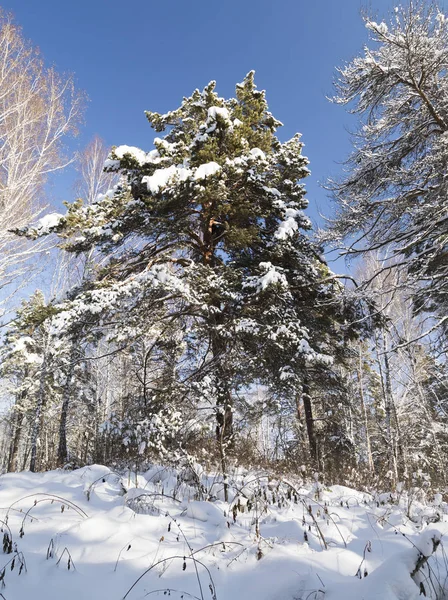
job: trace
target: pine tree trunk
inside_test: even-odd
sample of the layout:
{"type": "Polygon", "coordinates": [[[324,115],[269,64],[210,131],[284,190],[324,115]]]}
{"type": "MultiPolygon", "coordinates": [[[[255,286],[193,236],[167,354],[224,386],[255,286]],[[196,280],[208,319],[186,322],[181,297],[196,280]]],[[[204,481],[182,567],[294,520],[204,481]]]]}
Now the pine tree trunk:
{"type": "Polygon", "coordinates": [[[94,462],[100,463],[102,458],[104,460],[104,434],[100,433],[100,427],[101,407],[101,399],[97,387],[95,392],[94,421],[93,446],[93,450],[94,462]]]}
{"type": "MultiPolygon", "coordinates": [[[[12,439],[8,461],[8,472],[15,472],[17,469],[17,462],[20,438],[22,431],[22,427],[24,419],[24,414],[23,410],[16,410],[14,412],[14,419],[12,439]]],[[[17,399],[15,404],[22,407],[23,402],[26,398],[27,394],[25,390],[22,390],[17,399]]],[[[25,367],[23,378],[22,382],[27,378],[29,373],[28,368],[25,367]]]]}
{"type": "Polygon", "coordinates": [[[233,434],[233,402],[231,392],[228,383],[229,377],[224,368],[222,362],[225,352],[221,342],[215,338],[212,342],[212,350],[217,372],[216,383],[217,390],[216,407],[216,435],[224,483],[224,491],[225,501],[228,502],[228,485],[227,481],[228,475],[227,450],[230,446],[233,434]]]}
{"type": "Polygon", "coordinates": [[[27,440],[23,454],[22,459],[22,465],[20,470],[24,471],[25,470],[27,465],[30,452],[29,440],[27,438],[27,440]]]}
{"type": "MultiPolygon", "coordinates": [[[[225,501],[228,502],[228,485],[227,481],[228,475],[227,450],[231,442],[233,434],[233,402],[231,392],[228,383],[229,379],[229,375],[223,365],[223,360],[226,350],[225,344],[217,336],[213,336],[211,347],[212,347],[213,360],[216,365],[217,375],[216,426],[216,435],[224,483],[224,493],[225,501]]],[[[202,232],[202,263],[207,266],[212,267],[215,259],[216,241],[213,234],[213,226],[215,222],[215,218],[213,215],[213,208],[211,204],[206,204],[204,208],[202,232]]],[[[214,304],[216,309],[216,322],[212,326],[222,325],[221,309],[220,302],[218,301],[214,304]]]]}
{"type": "Polygon", "coordinates": [[[224,493],[225,501],[228,502],[228,482],[227,484],[228,474],[227,450],[231,442],[233,431],[233,420],[232,401],[230,391],[225,381],[221,378],[218,384],[221,389],[218,393],[216,412],[216,423],[217,421],[216,432],[217,438],[224,484],[224,493]]]}
{"type": "Polygon", "coordinates": [[[22,428],[23,421],[24,417],[24,413],[20,410],[14,410],[14,419],[12,439],[11,444],[10,451],[7,468],[8,472],[15,472],[17,469],[17,462],[19,446],[20,439],[22,428]]]}
{"type": "Polygon", "coordinates": [[[82,463],[82,465],[84,465],[88,464],[88,458],[90,442],[90,436],[87,434],[85,437],[84,447],[82,453],[81,459],[82,463]]]}
{"type": "Polygon", "coordinates": [[[301,448],[305,448],[306,444],[305,427],[302,414],[302,408],[301,404],[303,401],[303,394],[297,394],[296,401],[296,419],[297,423],[298,435],[299,444],[301,448]]]}
{"type": "Polygon", "coordinates": [[[308,376],[305,375],[302,385],[302,400],[304,408],[305,418],[307,430],[309,445],[311,459],[315,467],[319,470],[320,464],[318,453],[318,449],[314,426],[314,421],[310,391],[308,376]]]}
{"type": "Polygon", "coordinates": [[[0,466],[1,472],[7,471],[9,463],[11,446],[11,442],[5,434],[1,439],[0,456],[0,466]]]}
{"type": "Polygon", "coordinates": [[[37,398],[34,420],[32,425],[30,445],[30,450],[31,454],[30,459],[30,471],[35,473],[37,460],[37,453],[41,424],[44,402],[45,404],[45,388],[47,372],[47,350],[45,349],[41,368],[39,388],[37,398]]]}
{"type": "Polygon", "coordinates": [[[59,427],[59,442],[57,460],[57,466],[62,467],[67,463],[68,459],[67,436],[67,422],[69,407],[72,396],[72,385],[74,373],[75,361],[75,352],[76,340],[72,340],[69,361],[67,377],[63,390],[63,399],[59,427]]]}

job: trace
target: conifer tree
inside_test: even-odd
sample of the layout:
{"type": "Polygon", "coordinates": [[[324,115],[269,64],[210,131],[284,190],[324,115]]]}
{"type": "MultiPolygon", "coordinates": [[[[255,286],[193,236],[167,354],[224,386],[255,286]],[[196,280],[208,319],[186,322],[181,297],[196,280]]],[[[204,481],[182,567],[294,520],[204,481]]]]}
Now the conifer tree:
{"type": "Polygon", "coordinates": [[[345,245],[345,252],[351,256],[378,250],[388,257],[387,269],[406,271],[407,286],[412,286],[415,310],[439,313],[439,318],[430,329],[446,329],[447,246],[446,176],[448,117],[448,82],[446,71],[448,56],[448,20],[435,3],[411,0],[408,4],[398,7],[388,21],[377,22],[370,18],[364,20],[372,42],[359,55],[339,71],[334,102],[347,106],[359,117],[359,126],[353,140],[354,151],[348,160],[344,178],[330,184],[337,202],[337,214],[324,238],[345,245]]]}
{"type": "Polygon", "coordinates": [[[14,324],[7,335],[3,351],[1,375],[10,380],[15,397],[15,403],[12,409],[12,418],[13,426],[11,448],[8,468],[12,470],[16,470],[20,438],[23,432],[24,420],[27,416],[29,434],[30,471],[36,470],[38,458],[38,447],[43,423],[45,406],[50,396],[54,399],[54,394],[49,393],[50,389],[54,389],[55,379],[54,375],[51,371],[51,367],[54,363],[54,355],[51,346],[49,325],[52,308],[45,305],[43,293],[38,290],[31,297],[29,301],[23,303],[17,314],[14,324]]]}
{"type": "Polygon", "coordinates": [[[37,293],[32,296],[28,302],[23,302],[17,313],[16,320],[5,337],[1,350],[0,375],[7,383],[7,389],[13,399],[13,403],[9,412],[9,420],[10,446],[7,467],[8,471],[14,471],[18,469],[19,452],[20,446],[23,441],[27,418],[31,414],[36,388],[36,380],[42,360],[41,353],[37,343],[32,337],[33,329],[28,322],[27,315],[35,304],[39,304],[41,294],[37,293]]]}
{"type": "MultiPolygon", "coordinates": [[[[303,211],[308,206],[302,181],[309,173],[299,134],[282,144],[275,134],[281,123],[270,114],[264,92],[257,90],[252,71],[236,89],[236,97],[227,100],[217,95],[214,81],[184,100],[179,108],[165,114],[146,112],[152,128],[165,135],[154,139],[154,149],[148,152],[124,145],[114,149],[106,163],[106,170],[121,174],[120,182],[108,193],[99,195],[94,203],[85,206],[80,200],[69,206],[66,216],[56,216],[50,226],[38,224],[18,232],[31,238],[57,232],[68,252],[81,253],[94,249],[103,256],[100,268],[60,306],[57,321],[60,331],[101,329],[128,348],[144,330],[157,338],[166,327],[182,341],[169,369],[163,369],[163,381],[169,382],[170,396],[206,399],[216,418],[216,434],[223,473],[227,473],[227,453],[233,439],[233,419],[236,395],[258,382],[283,395],[303,395],[308,411],[307,421],[311,446],[313,419],[307,381],[311,365],[329,366],[332,361],[332,335],[342,344],[346,305],[335,301],[342,295],[318,250],[307,235],[312,225],[303,211]]],[[[167,397],[167,386],[154,383],[151,392],[153,399],[167,397]]]]}

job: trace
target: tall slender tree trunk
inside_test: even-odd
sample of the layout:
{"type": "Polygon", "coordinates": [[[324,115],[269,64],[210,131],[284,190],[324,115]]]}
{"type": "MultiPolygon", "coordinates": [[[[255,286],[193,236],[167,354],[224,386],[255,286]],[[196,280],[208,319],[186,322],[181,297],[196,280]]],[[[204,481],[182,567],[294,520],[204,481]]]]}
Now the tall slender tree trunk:
{"type": "Polygon", "coordinates": [[[212,349],[216,372],[216,437],[224,482],[224,499],[227,503],[229,499],[228,485],[227,481],[228,477],[228,470],[227,451],[232,443],[233,433],[233,404],[232,393],[229,384],[229,376],[224,365],[226,347],[223,345],[222,341],[216,338],[212,340],[212,349]]]}
{"type": "Polygon", "coordinates": [[[310,386],[308,376],[305,375],[302,385],[302,400],[304,408],[306,426],[307,430],[309,445],[311,459],[316,469],[320,470],[320,464],[317,441],[315,432],[313,412],[312,405],[312,401],[310,393],[310,386]]]}
{"type": "Polygon", "coordinates": [[[216,410],[216,434],[224,483],[224,493],[225,501],[228,502],[228,468],[227,451],[231,443],[233,435],[233,403],[230,389],[228,385],[226,375],[218,367],[216,410]]]}
{"type": "Polygon", "coordinates": [[[306,446],[306,438],[304,430],[305,427],[302,413],[302,409],[303,395],[298,393],[296,399],[296,418],[298,433],[298,437],[301,449],[306,446]]]}
{"type": "MultiPolygon", "coordinates": [[[[28,393],[22,389],[15,403],[12,438],[8,460],[8,464],[7,466],[8,472],[13,472],[17,471],[17,462],[20,439],[22,432],[22,427],[24,419],[23,403],[28,393]],[[16,408],[19,407],[19,410],[16,408]]],[[[25,381],[29,373],[27,366],[25,368],[22,382],[25,381]]]]}
{"type": "Polygon", "coordinates": [[[14,412],[12,438],[7,468],[8,472],[15,472],[17,469],[17,462],[19,446],[20,438],[21,434],[24,415],[22,410],[17,410],[17,408],[14,412]]]}
{"type": "MultiPolygon", "coordinates": [[[[231,443],[233,435],[233,401],[231,391],[229,384],[229,375],[223,364],[223,359],[227,349],[224,342],[215,335],[212,340],[211,348],[214,361],[216,365],[217,396],[216,401],[216,435],[224,483],[224,493],[225,501],[228,502],[228,470],[227,451],[231,443]]],[[[213,226],[215,219],[212,213],[212,208],[210,204],[206,209],[202,234],[203,243],[202,258],[203,264],[210,267],[212,266],[215,258],[215,241],[213,233],[213,226]]],[[[211,326],[223,325],[222,321],[220,301],[217,301],[215,305],[216,310],[215,321],[211,326]]]]}
{"type": "Polygon", "coordinates": [[[27,439],[27,440],[23,454],[22,459],[22,463],[21,470],[23,471],[25,470],[27,465],[30,452],[30,448],[29,439],[27,439]]]}
{"type": "Polygon", "coordinates": [[[104,458],[104,434],[100,432],[100,424],[102,413],[102,408],[101,397],[98,390],[98,386],[95,386],[94,412],[93,419],[94,424],[93,435],[93,451],[94,461],[98,463],[104,458]]]}
{"type": "Polygon", "coordinates": [[[68,369],[66,381],[63,390],[63,398],[59,426],[59,441],[57,459],[57,463],[58,467],[62,467],[67,463],[68,459],[67,434],[67,421],[70,402],[72,398],[72,386],[74,373],[76,349],[76,344],[77,340],[72,340],[70,352],[68,369]]]}
{"type": "MultiPolygon", "coordinates": [[[[432,439],[433,449],[438,458],[439,465],[443,465],[445,461],[443,454],[443,450],[441,453],[441,446],[438,442],[434,427],[436,424],[433,416],[428,407],[428,402],[423,389],[422,388],[421,378],[419,376],[417,369],[417,363],[415,355],[412,351],[410,346],[408,346],[407,351],[411,365],[412,374],[412,378],[416,387],[422,408],[425,414],[426,420],[430,429],[430,434],[432,439]]],[[[441,477],[443,482],[446,484],[447,477],[445,468],[441,468],[439,472],[439,477],[441,477]]]]}
{"type": "Polygon", "coordinates": [[[383,356],[383,360],[381,358],[377,342],[377,357],[382,387],[385,409],[386,441],[386,456],[388,469],[392,473],[395,483],[398,479],[397,461],[396,450],[396,442],[392,427],[393,405],[393,399],[388,351],[385,329],[381,333],[381,349],[383,356]]]}
{"type": "Polygon", "coordinates": [[[47,354],[47,348],[45,348],[41,368],[39,387],[36,404],[34,419],[32,426],[30,444],[30,471],[35,473],[37,461],[37,453],[42,420],[43,408],[45,401],[45,388],[47,373],[47,363],[48,359],[47,354]]]}
{"type": "Polygon", "coordinates": [[[396,406],[393,395],[391,381],[389,357],[389,349],[388,349],[385,335],[383,334],[384,359],[386,380],[387,392],[389,397],[390,403],[391,416],[393,416],[395,423],[394,448],[395,451],[394,456],[395,475],[397,479],[400,476],[406,471],[406,456],[403,444],[403,438],[401,434],[401,429],[396,406]]]}
{"type": "Polygon", "coordinates": [[[358,376],[359,392],[360,396],[362,413],[363,417],[365,433],[366,443],[366,448],[368,467],[370,473],[373,474],[375,469],[371,449],[370,432],[366,407],[364,391],[363,373],[362,364],[362,355],[361,348],[359,348],[359,360],[357,376],[358,376]]]}

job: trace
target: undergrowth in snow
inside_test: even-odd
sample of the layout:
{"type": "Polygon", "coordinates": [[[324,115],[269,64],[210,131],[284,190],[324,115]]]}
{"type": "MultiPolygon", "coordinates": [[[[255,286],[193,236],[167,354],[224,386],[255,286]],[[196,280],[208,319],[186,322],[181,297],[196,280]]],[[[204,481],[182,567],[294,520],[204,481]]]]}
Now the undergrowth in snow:
{"type": "Polygon", "coordinates": [[[257,600],[410,600],[422,597],[446,599],[447,565],[444,543],[448,527],[447,506],[440,494],[428,499],[421,490],[377,494],[357,491],[340,485],[325,486],[316,481],[307,485],[300,481],[274,480],[263,473],[238,471],[230,481],[231,503],[223,501],[223,482],[219,476],[202,472],[196,464],[177,470],[156,465],[142,473],[119,473],[97,465],[71,471],[5,474],[0,477],[0,516],[4,541],[0,564],[1,598],[8,600],[142,599],[151,598],[230,600],[253,598],[257,600]]]}

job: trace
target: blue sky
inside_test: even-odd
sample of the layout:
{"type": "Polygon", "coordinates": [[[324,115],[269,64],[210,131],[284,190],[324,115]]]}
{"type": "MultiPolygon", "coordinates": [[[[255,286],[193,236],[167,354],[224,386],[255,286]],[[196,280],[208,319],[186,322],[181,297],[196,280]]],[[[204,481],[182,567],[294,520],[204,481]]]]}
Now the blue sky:
{"type": "MultiPolygon", "coordinates": [[[[55,65],[58,70],[74,72],[78,87],[84,89],[90,98],[83,128],[76,144],[80,149],[97,133],[110,145],[129,144],[149,150],[154,135],[144,116],[144,110],[168,111],[177,107],[182,97],[205,85],[212,79],[217,80],[217,92],[226,97],[233,96],[235,84],[251,69],[255,69],[258,88],[266,89],[270,110],[286,125],[278,133],[283,141],[298,131],[302,133],[312,174],[306,182],[310,204],[309,214],[315,221],[319,211],[327,215],[331,212],[326,192],[318,185],[328,176],[337,174],[350,149],[347,127],[354,127],[355,122],[341,107],[329,103],[325,96],[331,95],[336,66],[341,66],[360,51],[367,38],[360,14],[365,10],[379,18],[386,16],[397,2],[393,0],[240,0],[221,2],[202,0],[178,1],[124,0],[3,0],[2,7],[13,12],[26,37],[39,47],[47,63],[55,65]]],[[[56,182],[53,192],[55,206],[63,199],[73,200],[67,173],[56,182]]]]}

